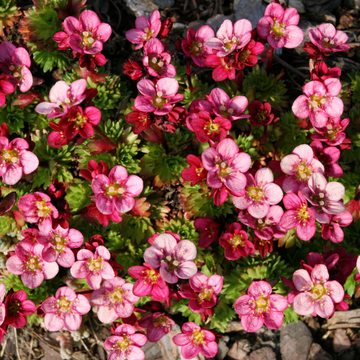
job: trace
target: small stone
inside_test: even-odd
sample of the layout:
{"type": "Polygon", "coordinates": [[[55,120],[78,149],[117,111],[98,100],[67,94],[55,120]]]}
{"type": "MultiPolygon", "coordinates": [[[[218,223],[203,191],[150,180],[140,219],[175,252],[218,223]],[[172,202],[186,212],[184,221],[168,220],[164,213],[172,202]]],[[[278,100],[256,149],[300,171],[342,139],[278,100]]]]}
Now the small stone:
{"type": "Polygon", "coordinates": [[[235,360],[249,360],[249,358],[247,355],[250,351],[250,344],[247,340],[243,339],[243,340],[236,341],[231,348],[227,355],[232,359],[235,360]]]}
{"type": "Polygon", "coordinates": [[[241,327],[241,322],[239,321],[233,321],[229,322],[229,323],[225,332],[227,333],[230,332],[237,332],[243,330],[242,325],[241,327]]]}
{"type": "Polygon", "coordinates": [[[315,29],[317,28],[319,24],[314,22],[312,22],[305,20],[301,20],[297,26],[303,31],[304,35],[304,39],[302,43],[297,47],[294,49],[297,54],[302,55],[309,55],[303,50],[303,46],[305,42],[309,42],[310,40],[309,36],[309,32],[311,29],[315,29]]]}
{"type": "Polygon", "coordinates": [[[276,360],[276,355],[272,348],[268,347],[266,347],[253,351],[250,355],[250,360],[276,360]]]}
{"type": "Polygon", "coordinates": [[[310,17],[318,21],[320,17],[327,13],[329,13],[341,5],[341,0],[303,0],[303,2],[310,17]]]}
{"type": "Polygon", "coordinates": [[[323,21],[329,23],[333,24],[335,26],[337,21],[336,20],[336,16],[330,13],[327,13],[322,16],[323,21]]]}
{"type": "Polygon", "coordinates": [[[262,0],[234,0],[233,8],[235,12],[236,20],[244,19],[248,19],[252,23],[252,27],[255,28],[260,18],[264,16],[265,7],[262,3],[262,0]]]}
{"type": "Polygon", "coordinates": [[[360,9],[360,0],[344,0],[343,3],[344,7],[345,7],[349,9],[360,9]]]}
{"type": "Polygon", "coordinates": [[[168,8],[173,6],[175,2],[175,0],[152,0],[153,2],[161,8],[168,8]]]}
{"type": "Polygon", "coordinates": [[[232,21],[233,22],[235,22],[235,16],[234,14],[227,16],[220,14],[210,18],[206,21],[206,25],[209,25],[215,32],[216,33],[219,28],[224,21],[224,20],[228,19],[232,21]]]}
{"type": "Polygon", "coordinates": [[[315,343],[314,342],[311,346],[308,358],[307,360],[333,360],[333,357],[328,353],[324,350],[322,348],[319,344],[315,343]]]}
{"type": "Polygon", "coordinates": [[[178,23],[174,23],[173,25],[173,29],[182,29],[186,28],[186,25],[182,23],[176,22],[178,23]]]}
{"type": "Polygon", "coordinates": [[[130,13],[131,13],[137,17],[142,16],[149,18],[153,11],[157,10],[160,8],[159,7],[148,0],[125,0],[125,3],[130,13]]]}
{"type": "Polygon", "coordinates": [[[222,339],[220,339],[218,345],[218,352],[215,357],[216,359],[217,360],[223,360],[226,356],[229,350],[229,348],[226,344],[226,342],[222,339]]]}
{"type": "Polygon", "coordinates": [[[193,21],[188,24],[188,28],[192,28],[193,29],[196,31],[202,26],[205,25],[205,21],[200,19],[198,20],[193,21]]]}
{"type": "Polygon", "coordinates": [[[340,360],[354,360],[355,358],[355,350],[351,349],[351,350],[346,352],[342,354],[340,360]]]}
{"type": "Polygon", "coordinates": [[[298,13],[305,13],[305,7],[302,0],[289,0],[288,7],[292,7],[297,9],[298,13]]]}
{"type": "Polygon", "coordinates": [[[349,338],[346,333],[346,330],[344,329],[336,329],[334,334],[333,343],[334,352],[337,353],[341,352],[350,348],[351,346],[351,342],[349,338]]]}
{"type": "Polygon", "coordinates": [[[144,350],[146,360],[154,360],[162,356],[162,352],[158,342],[147,342],[145,346],[142,347],[143,352],[144,350]]]}

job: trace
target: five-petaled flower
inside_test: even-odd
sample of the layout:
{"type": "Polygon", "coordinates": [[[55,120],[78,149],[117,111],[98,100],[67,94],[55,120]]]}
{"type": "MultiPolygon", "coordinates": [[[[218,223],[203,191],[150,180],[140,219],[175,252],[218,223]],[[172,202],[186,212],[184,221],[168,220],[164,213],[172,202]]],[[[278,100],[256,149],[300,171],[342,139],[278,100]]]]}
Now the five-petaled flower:
{"type": "Polygon", "coordinates": [[[147,329],[146,335],[149,342],[157,342],[165,335],[171,331],[172,325],[175,325],[175,322],[168,316],[160,312],[156,312],[152,314],[146,315],[139,320],[139,326],[147,329]]]}

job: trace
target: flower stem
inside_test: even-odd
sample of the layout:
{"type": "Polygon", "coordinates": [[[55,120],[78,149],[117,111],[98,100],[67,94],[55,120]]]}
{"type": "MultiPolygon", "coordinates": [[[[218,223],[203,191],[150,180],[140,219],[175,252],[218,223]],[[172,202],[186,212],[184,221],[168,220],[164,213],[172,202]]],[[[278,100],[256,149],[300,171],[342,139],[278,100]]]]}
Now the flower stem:
{"type": "Polygon", "coordinates": [[[103,139],[107,141],[110,145],[114,146],[114,148],[117,148],[117,144],[112,140],[102,131],[98,125],[94,126],[94,129],[97,134],[103,139]]]}

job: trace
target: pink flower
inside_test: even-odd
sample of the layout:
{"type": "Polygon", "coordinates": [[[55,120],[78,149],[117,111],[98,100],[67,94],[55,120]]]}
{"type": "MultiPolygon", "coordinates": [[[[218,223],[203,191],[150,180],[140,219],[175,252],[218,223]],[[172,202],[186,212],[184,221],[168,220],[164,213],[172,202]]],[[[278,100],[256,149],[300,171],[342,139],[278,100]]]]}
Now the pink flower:
{"type": "Polygon", "coordinates": [[[236,55],[237,66],[239,70],[243,70],[247,66],[251,66],[249,67],[255,66],[258,62],[258,57],[257,55],[261,54],[264,50],[264,46],[261,42],[257,42],[254,40],[250,40],[250,41],[244,48],[239,51],[236,55]]]}
{"type": "Polygon", "coordinates": [[[134,197],[138,196],[143,191],[143,180],[135,175],[128,176],[127,170],[122,166],[118,165],[110,170],[109,177],[103,174],[97,175],[95,179],[92,180],[92,190],[96,196],[95,201],[97,209],[103,214],[110,215],[116,210],[121,213],[125,213],[130,211],[134,207],[135,203],[134,197]]]}
{"type": "Polygon", "coordinates": [[[155,269],[160,268],[160,275],[167,283],[174,284],[178,282],[178,279],[189,279],[197,273],[197,268],[193,260],[195,260],[197,253],[194,243],[188,240],[183,240],[178,243],[172,235],[168,234],[160,234],[155,240],[152,246],[146,249],[144,253],[144,258],[145,262],[151,265],[155,269]]]}
{"type": "Polygon", "coordinates": [[[219,224],[217,223],[213,220],[210,218],[202,217],[200,218],[199,218],[194,221],[194,225],[196,230],[202,233],[199,238],[199,245],[202,249],[207,247],[216,240],[219,234],[219,224]]]}
{"type": "Polygon", "coordinates": [[[21,275],[21,279],[25,286],[31,289],[33,289],[41,285],[44,279],[51,279],[55,277],[60,269],[56,262],[47,263],[42,257],[43,246],[40,243],[34,246],[27,242],[19,242],[15,248],[15,254],[8,259],[6,263],[6,267],[8,271],[15,275],[21,275]]]}
{"type": "Polygon", "coordinates": [[[145,112],[137,111],[139,110],[135,108],[137,107],[132,106],[133,111],[127,114],[126,117],[126,121],[131,124],[135,124],[135,126],[133,129],[134,134],[139,134],[150,127],[152,123],[152,120],[149,113],[145,112]]]}
{"type": "Polygon", "coordinates": [[[6,95],[13,93],[16,89],[17,84],[15,80],[12,75],[10,75],[0,74],[0,107],[4,106],[6,102],[6,95]]]}
{"type": "Polygon", "coordinates": [[[41,192],[36,192],[33,194],[28,194],[23,196],[19,199],[18,204],[19,209],[24,212],[24,220],[28,222],[38,224],[39,230],[43,232],[47,232],[51,230],[52,226],[52,218],[58,218],[59,212],[51,202],[51,198],[47,195],[41,192]]]}
{"type": "MultiPolygon", "coordinates": [[[[238,146],[233,139],[228,138],[219,142],[215,148],[207,148],[202,154],[202,159],[205,169],[209,171],[207,177],[207,182],[209,186],[215,189],[220,189],[223,185],[234,196],[243,196],[243,191],[246,185],[246,178],[244,174],[250,167],[251,163],[251,159],[249,155],[240,151],[238,146]]],[[[227,196],[226,196],[224,200],[225,201],[227,196]]]]}
{"type": "Polygon", "coordinates": [[[303,189],[302,191],[305,197],[314,207],[316,220],[322,223],[328,223],[331,218],[331,214],[339,214],[345,211],[345,206],[342,201],[345,194],[345,189],[343,185],[337,182],[327,182],[326,178],[320,172],[315,172],[310,177],[308,183],[308,187],[303,189]]]}
{"type": "Polygon", "coordinates": [[[190,298],[189,305],[190,309],[195,313],[200,313],[215,306],[217,302],[217,295],[221,292],[223,285],[223,278],[218,275],[212,275],[209,277],[204,274],[197,272],[189,281],[190,286],[184,285],[183,289],[178,293],[184,298],[190,298]]]}
{"type": "Polygon", "coordinates": [[[241,118],[246,118],[250,115],[243,114],[248,104],[248,99],[244,96],[237,96],[231,99],[226,93],[225,91],[219,88],[215,88],[206,97],[213,107],[214,113],[219,116],[233,121],[237,120],[241,118]]]}
{"type": "Polygon", "coordinates": [[[145,43],[152,38],[156,38],[161,28],[160,13],[157,9],[150,16],[149,20],[144,16],[137,17],[135,21],[135,29],[128,30],[125,35],[126,35],[127,40],[135,44],[139,44],[135,48],[135,50],[142,48],[145,43]]]}
{"type": "Polygon", "coordinates": [[[299,24],[300,16],[295,8],[289,8],[285,10],[283,8],[279,3],[272,3],[267,6],[263,17],[259,21],[257,25],[257,31],[260,37],[267,40],[270,46],[277,49],[284,47],[287,48],[294,48],[300,45],[304,37],[303,31],[295,25],[299,24]]]}
{"type": "Polygon", "coordinates": [[[57,261],[59,265],[68,268],[72,266],[75,261],[74,252],[70,249],[74,248],[78,248],[82,245],[84,238],[80,231],[73,229],[65,229],[60,226],[57,226],[56,229],[48,229],[49,231],[37,233],[37,238],[38,242],[44,246],[42,253],[43,259],[48,262],[52,262],[57,261]]]}
{"type": "Polygon", "coordinates": [[[169,289],[163,278],[161,276],[158,270],[155,270],[150,264],[144,263],[143,266],[134,266],[129,268],[128,271],[129,275],[138,280],[134,285],[133,291],[134,295],[141,297],[146,296],[151,296],[153,301],[164,301],[169,295],[169,289]]]}
{"type": "Polygon", "coordinates": [[[149,342],[156,342],[160,340],[163,336],[167,334],[171,331],[172,325],[175,325],[175,322],[171,318],[160,312],[155,312],[154,314],[150,314],[143,317],[139,320],[139,326],[147,329],[146,335],[149,342]]]}
{"type": "Polygon", "coordinates": [[[241,324],[245,331],[250,332],[254,332],[260,329],[264,324],[271,329],[277,329],[281,327],[283,323],[283,319],[284,315],[283,312],[288,306],[288,302],[286,298],[277,294],[272,294],[272,288],[270,284],[265,281],[253,281],[248,290],[248,294],[239,297],[235,302],[234,306],[235,310],[241,319],[241,324]]]}
{"type": "Polygon", "coordinates": [[[217,37],[211,38],[205,41],[205,46],[213,49],[218,51],[217,54],[218,57],[223,57],[233,52],[234,50],[243,48],[251,39],[252,26],[250,21],[245,19],[238,20],[234,25],[231,21],[227,19],[222,24],[216,34],[217,37]]]}
{"type": "Polygon", "coordinates": [[[344,234],[341,227],[346,227],[350,225],[353,220],[351,213],[347,211],[345,211],[337,215],[333,215],[330,220],[326,224],[322,224],[322,237],[326,240],[330,239],[333,243],[338,243],[342,242],[344,238],[344,234]]]}
{"type": "Polygon", "coordinates": [[[0,136],[0,176],[2,176],[4,183],[8,185],[13,185],[17,183],[21,178],[23,174],[29,174],[33,172],[38,168],[39,162],[37,156],[30,151],[27,151],[29,145],[27,141],[21,138],[15,138],[10,143],[7,137],[0,136]]]}
{"type": "Polygon", "coordinates": [[[192,322],[186,322],[182,327],[182,331],[183,333],[175,335],[173,338],[173,342],[177,345],[182,347],[181,352],[182,356],[186,359],[191,359],[195,357],[200,353],[206,357],[211,358],[217,354],[218,350],[218,346],[215,340],[215,335],[208,330],[203,329],[198,325],[192,322]]]}
{"type": "Polygon", "coordinates": [[[344,297],[344,290],[338,281],[329,281],[329,274],[326,265],[320,264],[316,264],[310,276],[306,270],[302,269],[295,271],[293,278],[293,282],[298,293],[295,296],[292,305],[294,311],[300,315],[309,315],[314,313],[323,318],[328,318],[333,315],[335,308],[334,304],[340,303],[344,297]]]}
{"type": "Polygon", "coordinates": [[[145,112],[152,112],[156,115],[165,115],[172,111],[174,103],[181,101],[185,96],[181,94],[177,94],[179,86],[178,81],[174,79],[170,78],[163,78],[158,80],[156,84],[152,81],[147,79],[143,79],[138,82],[137,87],[139,91],[143,96],[137,96],[134,103],[136,108],[140,111],[145,112]]]}
{"type": "Polygon", "coordinates": [[[63,81],[58,81],[51,89],[49,95],[50,102],[42,102],[36,106],[35,111],[41,114],[48,114],[48,119],[61,117],[69,112],[72,107],[81,103],[86,97],[84,93],[87,87],[87,83],[85,79],[80,79],[72,82],[70,86],[63,81]]]}
{"type": "Polygon", "coordinates": [[[257,100],[254,100],[250,102],[248,110],[250,115],[249,119],[252,126],[263,126],[268,125],[273,121],[275,116],[271,111],[271,107],[270,103],[264,102],[266,103],[263,103],[257,100]]]}
{"type": "Polygon", "coordinates": [[[43,301],[41,308],[45,312],[44,321],[45,328],[49,331],[59,331],[65,327],[68,331],[75,331],[80,328],[82,321],[82,316],[88,313],[91,309],[88,299],[84,296],[80,294],[76,294],[70,287],[65,286],[60,288],[56,291],[55,296],[52,296],[43,301]]]}
{"type": "Polygon", "coordinates": [[[212,71],[212,76],[215,81],[223,81],[228,78],[230,80],[234,80],[236,75],[236,71],[239,67],[236,61],[235,56],[230,56],[220,57],[216,55],[208,55],[205,61],[205,65],[215,69],[212,71]]]}
{"type": "Polygon", "coordinates": [[[206,25],[200,27],[195,33],[194,29],[190,28],[187,33],[187,39],[182,39],[181,46],[186,56],[191,57],[195,65],[199,67],[205,67],[205,60],[207,56],[212,54],[212,50],[203,44],[209,39],[215,36],[213,29],[210,26],[206,25]]]}
{"type": "Polygon", "coordinates": [[[7,41],[3,41],[0,45],[0,70],[7,74],[11,74],[19,86],[20,91],[25,92],[31,88],[33,84],[33,77],[29,69],[31,66],[31,62],[29,54],[22,46],[17,48],[13,44],[7,41]]]}
{"type": "Polygon", "coordinates": [[[104,281],[104,282],[101,288],[95,290],[91,295],[90,300],[91,304],[98,307],[97,316],[102,323],[109,324],[120,318],[127,318],[131,316],[134,310],[134,304],[140,299],[133,294],[133,290],[134,284],[126,283],[125,280],[119,277],[112,278],[114,279],[104,281]]]}
{"type": "Polygon", "coordinates": [[[314,45],[318,47],[320,51],[324,53],[325,55],[329,55],[333,52],[339,52],[348,51],[350,48],[350,46],[346,44],[348,37],[345,32],[336,29],[332,24],[328,23],[320,24],[317,29],[311,29],[309,32],[309,36],[310,40],[314,45]]]}
{"type": "Polygon", "coordinates": [[[330,146],[334,146],[341,145],[344,141],[346,139],[346,135],[344,131],[350,123],[350,119],[346,118],[342,120],[339,116],[335,118],[329,118],[324,126],[325,127],[313,127],[318,134],[311,135],[312,140],[318,140],[324,142],[330,146]]]}
{"type": "Polygon", "coordinates": [[[104,344],[105,350],[111,351],[108,360],[145,360],[145,355],[141,347],[145,345],[147,341],[147,337],[142,334],[136,334],[133,326],[127,324],[123,324],[116,328],[114,336],[110,336],[109,338],[105,340],[104,344]]]}
{"type": "Polygon", "coordinates": [[[272,171],[268,168],[261,168],[256,173],[254,178],[250,173],[246,173],[245,175],[247,179],[246,192],[244,196],[240,197],[234,197],[233,202],[236,207],[242,210],[248,209],[247,210],[251,216],[260,219],[267,215],[271,205],[275,205],[281,201],[283,196],[283,193],[279,185],[273,184],[274,178],[272,171]]]}
{"type": "Polygon", "coordinates": [[[225,250],[225,257],[229,260],[235,261],[241,257],[246,257],[255,251],[254,246],[252,242],[248,240],[249,237],[246,231],[241,230],[241,225],[238,223],[232,223],[228,228],[225,233],[220,236],[219,243],[225,250]]]}
{"type": "Polygon", "coordinates": [[[165,47],[163,43],[159,39],[155,38],[151,38],[150,40],[145,43],[144,48],[145,56],[143,59],[143,64],[147,69],[150,76],[157,77],[161,77],[174,78],[176,75],[176,68],[171,63],[171,55],[167,52],[165,52],[165,47]]]}
{"type": "Polygon", "coordinates": [[[311,175],[315,172],[324,173],[324,167],[318,160],[314,159],[314,154],[312,149],[309,145],[303,144],[298,146],[293,150],[293,154],[288,155],[284,157],[281,161],[280,165],[281,169],[287,176],[284,180],[282,186],[285,193],[290,193],[288,192],[296,193],[306,187],[309,179],[311,175]]]}
{"type": "Polygon", "coordinates": [[[110,260],[111,256],[110,252],[104,246],[100,246],[96,248],[94,255],[91,251],[85,249],[81,249],[77,254],[77,261],[72,266],[70,270],[71,275],[75,278],[80,279],[86,279],[88,285],[93,289],[99,289],[103,279],[107,280],[112,279],[115,277],[114,271],[108,262],[110,260]]]}
{"type": "Polygon", "coordinates": [[[4,283],[0,284],[0,326],[4,322],[6,314],[5,311],[6,311],[4,301],[5,296],[6,292],[6,288],[4,283]]]}
{"type": "Polygon", "coordinates": [[[190,155],[187,156],[186,160],[188,164],[190,167],[183,170],[181,174],[181,176],[185,181],[189,181],[192,183],[189,185],[193,186],[203,181],[207,176],[207,170],[205,170],[202,163],[201,158],[190,154],[190,155]]]}
{"type": "Polygon", "coordinates": [[[306,200],[302,193],[299,191],[297,195],[290,193],[285,195],[283,199],[284,206],[288,211],[284,213],[282,217],[280,222],[280,226],[287,230],[292,229],[296,227],[296,231],[299,239],[306,241],[310,240],[314,235],[316,231],[315,216],[315,212],[313,208],[309,208],[306,200]]]}
{"type": "Polygon", "coordinates": [[[304,95],[299,96],[294,102],[292,106],[292,110],[296,116],[303,120],[309,117],[313,126],[320,128],[325,126],[328,120],[328,117],[340,117],[343,112],[344,106],[343,101],[338,96],[340,93],[342,85],[339,79],[331,78],[323,81],[324,82],[316,81],[312,81],[305,84],[303,88],[304,95]]]}

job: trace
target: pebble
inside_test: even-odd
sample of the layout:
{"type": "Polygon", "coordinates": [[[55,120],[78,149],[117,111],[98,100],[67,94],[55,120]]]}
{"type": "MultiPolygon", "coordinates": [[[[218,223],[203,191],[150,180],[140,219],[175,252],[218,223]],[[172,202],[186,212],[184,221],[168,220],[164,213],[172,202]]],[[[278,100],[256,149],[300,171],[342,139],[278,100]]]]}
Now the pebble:
{"type": "Polygon", "coordinates": [[[249,360],[276,360],[276,355],[272,348],[270,347],[266,347],[253,351],[250,355],[250,356],[249,360]]]}
{"type": "Polygon", "coordinates": [[[350,348],[351,346],[351,342],[349,338],[346,333],[346,330],[344,329],[336,329],[334,333],[333,344],[334,351],[335,353],[339,353],[350,348]]]}

